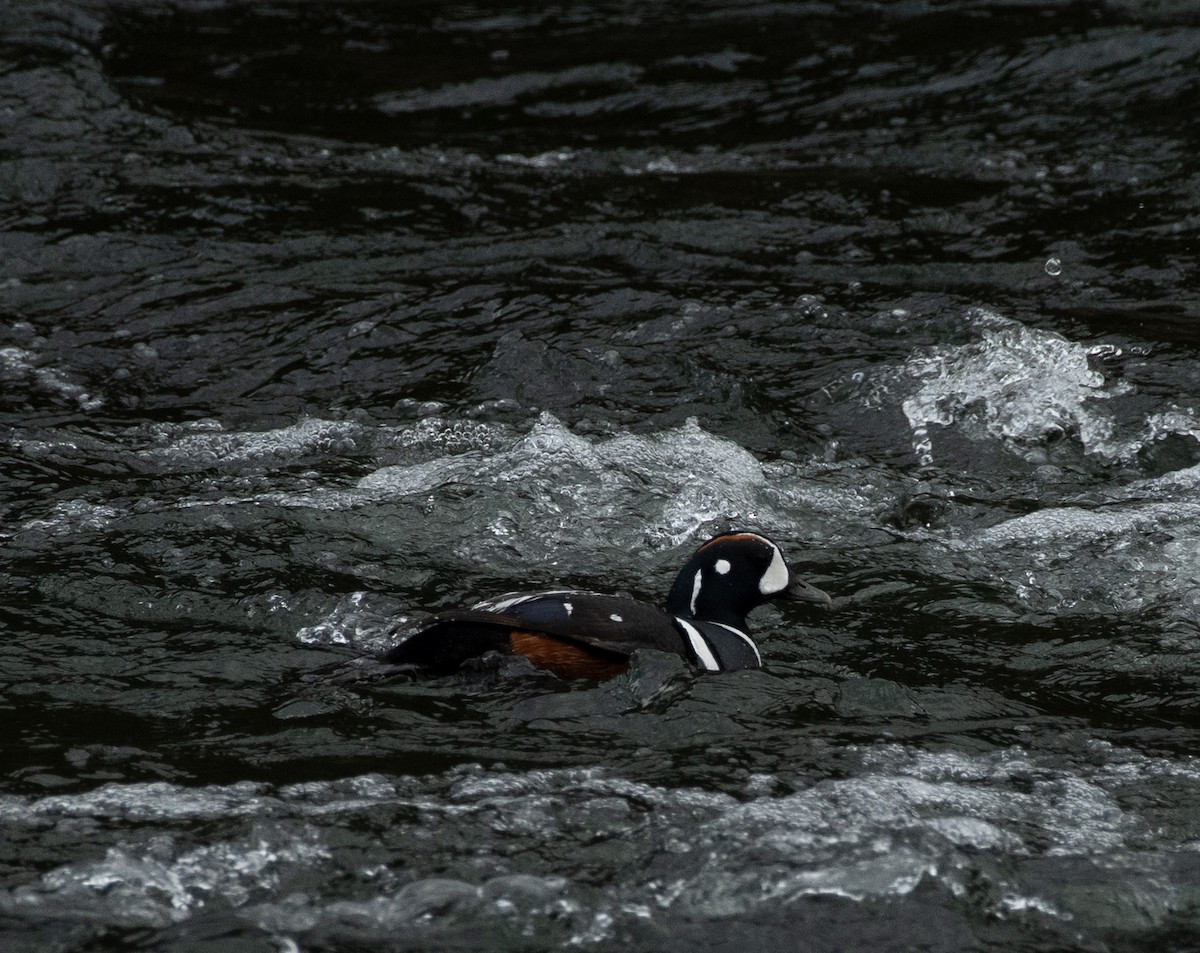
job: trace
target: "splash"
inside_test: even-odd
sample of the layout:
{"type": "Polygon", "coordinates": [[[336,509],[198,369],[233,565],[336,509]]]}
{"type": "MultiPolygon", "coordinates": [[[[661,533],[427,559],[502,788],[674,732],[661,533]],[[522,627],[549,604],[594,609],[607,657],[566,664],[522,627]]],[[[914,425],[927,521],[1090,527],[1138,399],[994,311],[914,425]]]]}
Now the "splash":
{"type": "Polygon", "coordinates": [[[988,437],[1002,441],[1009,450],[1035,463],[1044,461],[1044,445],[1069,435],[1078,439],[1086,453],[1107,457],[1119,455],[1113,420],[1096,406],[1096,402],[1126,391],[1122,385],[1110,386],[1103,375],[1091,366],[1092,350],[1052,332],[1033,329],[991,313],[978,310],[970,319],[982,328],[982,340],[966,345],[928,348],[911,356],[904,372],[921,383],[918,390],[901,405],[913,432],[913,447],[923,466],[934,461],[929,425],[958,426],[972,439],[988,437]]]}
{"type": "Polygon", "coordinates": [[[362,652],[379,652],[395,643],[392,636],[397,626],[407,621],[407,617],[401,614],[399,603],[388,598],[361,591],[356,591],[343,597],[324,618],[299,630],[295,636],[301,644],[323,646],[352,646],[362,652]]]}
{"type": "Polygon", "coordinates": [[[474,499],[491,514],[478,513],[492,540],[520,539],[551,556],[562,546],[578,551],[595,548],[643,545],[646,540],[664,548],[678,545],[709,524],[723,520],[756,520],[766,479],[762,466],[750,453],[733,442],[706,432],[694,418],[677,428],[650,435],[622,433],[601,440],[575,434],[554,416],[544,412],[530,431],[503,448],[462,452],[415,463],[384,467],[358,481],[358,491],[378,501],[425,497],[437,504],[450,492],[461,501],[474,499]]]}

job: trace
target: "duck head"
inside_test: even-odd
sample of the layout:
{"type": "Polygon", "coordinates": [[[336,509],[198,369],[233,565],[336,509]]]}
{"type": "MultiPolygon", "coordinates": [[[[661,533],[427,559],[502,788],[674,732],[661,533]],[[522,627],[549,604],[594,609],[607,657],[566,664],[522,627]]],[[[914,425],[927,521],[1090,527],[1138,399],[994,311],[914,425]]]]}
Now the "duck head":
{"type": "Polygon", "coordinates": [[[746,614],[758,606],[774,600],[786,600],[828,606],[831,601],[827,593],[798,578],[789,568],[779,547],[765,536],[751,532],[729,532],[714,537],[700,546],[681,570],[668,594],[666,608],[669,613],[680,618],[719,622],[746,631],[746,614]]]}

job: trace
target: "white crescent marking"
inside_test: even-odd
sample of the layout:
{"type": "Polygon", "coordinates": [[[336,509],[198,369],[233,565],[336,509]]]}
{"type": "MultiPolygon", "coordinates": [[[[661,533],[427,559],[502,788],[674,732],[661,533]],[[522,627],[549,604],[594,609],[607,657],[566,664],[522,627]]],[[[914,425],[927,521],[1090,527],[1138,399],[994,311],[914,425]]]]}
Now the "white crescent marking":
{"type": "Polygon", "coordinates": [[[781,552],[775,545],[771,544],[773,552],[772,561],[760,580],[759,589],[763,595],[772,595],[782,591],[788,586],[789,572],[781,552]]]}
{"type": "Polygon", "coordinates": [[[733,627],[723,623],[715,622],[711,622],[708,624],[717,625],[727,630],[741,639],[751,648],[757,661],[759,667],[762,667],[762,660],[758,649],[754,641],[745,633],[733,627]]]}
{"type": "Polygon", "coordinates": [[[720,666],[707,643],[697,629],[681,618],[676,617],[675,621],[679,624],[684,631],[694,652],[703,668],[708,671],[720,671],[720,666]]]}

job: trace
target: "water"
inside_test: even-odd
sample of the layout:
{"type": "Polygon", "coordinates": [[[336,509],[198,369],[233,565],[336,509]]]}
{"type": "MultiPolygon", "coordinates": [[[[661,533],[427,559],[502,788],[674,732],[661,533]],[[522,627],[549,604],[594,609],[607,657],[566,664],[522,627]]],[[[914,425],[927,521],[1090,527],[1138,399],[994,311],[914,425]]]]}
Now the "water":
{"type": "Polygon", "coordinates": [[[520,5],[21,0],[0,12],[0,581],[0,947],[7,950],[707,949],[1182,950],[1200,945],[1200,393],[1196,154],[1200,24],[1188,3],[520,5]],[[572,584],[660,599],[692,546],[732,522],[769,532],[806,576],[836,597],[833,612],[769,607],[754,616],[765,669],[707,678],[653,653],[606,685],[566,684],[505,659],[442,680],[378,682],[312,675],[386,646],[398,622],[505,590],[572,584]]]}

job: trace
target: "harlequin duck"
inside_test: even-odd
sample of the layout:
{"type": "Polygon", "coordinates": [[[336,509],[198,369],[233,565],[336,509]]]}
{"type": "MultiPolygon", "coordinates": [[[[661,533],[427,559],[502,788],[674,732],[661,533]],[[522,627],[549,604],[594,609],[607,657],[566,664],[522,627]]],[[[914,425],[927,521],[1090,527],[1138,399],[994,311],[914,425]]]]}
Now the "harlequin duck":
{"type": "Polygon", "coordinates": [[[747,632],[746,615],[756,607],[777,598],[829,606],[829,595],[792,575],[777,544],[758,533],[730,531],[703,543],[681,570],[666,598],[665,611],[627,597],[569,590],[506,594],[477,604],[468,609],[443,612],[421,624],[405,641],[378,657],[381,663],[420,667],[436,673],[451,672],[468,659],[493,650],[523,655],[537,666],[564,678],[606,679],[626,671],[631,653],[641,647],[679,654],[706,672],[761,667],[761,655],[747,632]]]}

